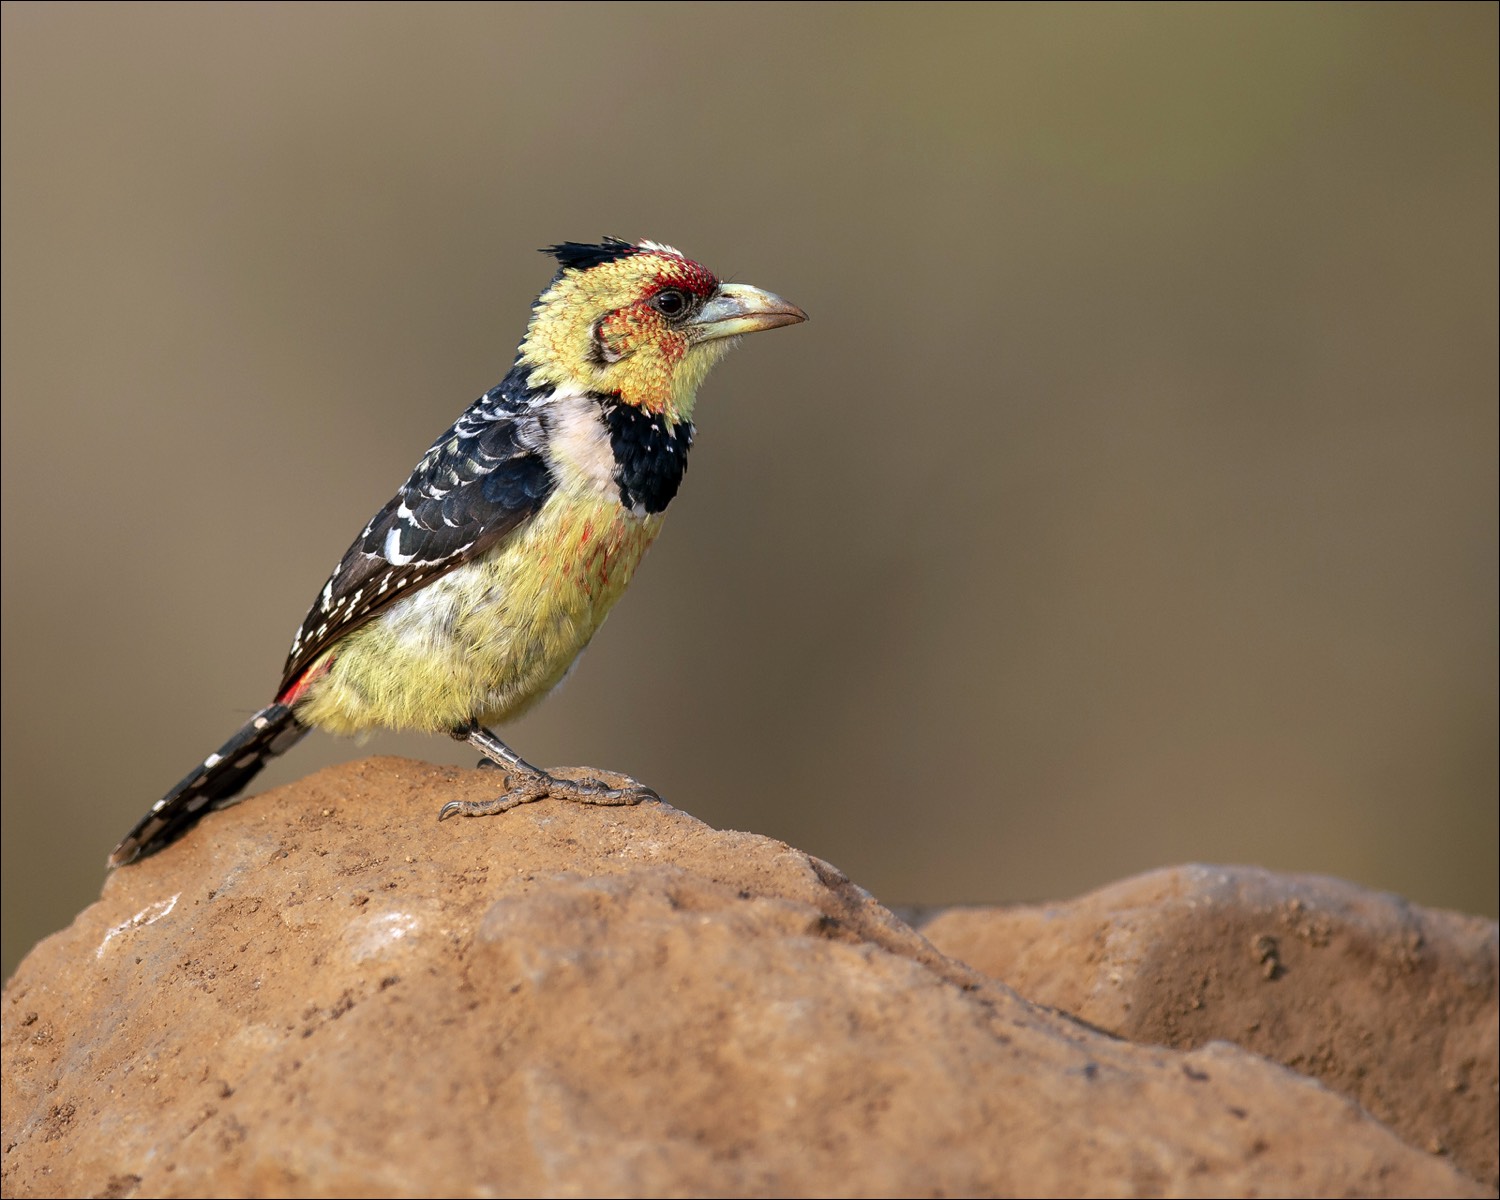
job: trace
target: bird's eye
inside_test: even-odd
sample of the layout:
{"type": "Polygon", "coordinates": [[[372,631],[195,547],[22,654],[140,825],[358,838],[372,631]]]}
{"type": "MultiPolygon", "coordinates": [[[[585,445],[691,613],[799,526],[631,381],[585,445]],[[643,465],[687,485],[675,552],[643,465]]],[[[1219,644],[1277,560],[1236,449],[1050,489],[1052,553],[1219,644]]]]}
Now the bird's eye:
{"type": "Polygon", "coordinates": [[[670,319],[683,315],[689,307],[689,299],[683,291],[676,289],[664,289],[651,298],[651,304],[658,311],[670,319]]]}

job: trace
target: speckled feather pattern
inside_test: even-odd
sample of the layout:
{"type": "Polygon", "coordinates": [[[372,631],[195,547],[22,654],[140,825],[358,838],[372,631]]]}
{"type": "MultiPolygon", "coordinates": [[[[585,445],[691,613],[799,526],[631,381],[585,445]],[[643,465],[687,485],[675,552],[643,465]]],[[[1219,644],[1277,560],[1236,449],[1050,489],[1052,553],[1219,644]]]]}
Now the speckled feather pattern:
{"type": "Polygon", "coordinates": [[[478,559],[452,570],[346,637],[297,706],[298,720],[335,733],[356,734],[380,726],[443,732],[474,718],[489,724],[521,715],[557,684],[603,622],[662,525],[661,515],[636,517],[612,497],[571,498],[557,492],[525,527],[478,559]]]}
{"type": "Polygon", "coordinates": [[[597,631],[656,536],[686,469],[697,388],[742,332],[805,320],[800,310],[748,286],[722,284],[704,268],[663,243],[606,241],[597,244],[563,243],[549,249],[562,268],[538,298],[512,370],[436,440],[392,499],[367,524],[336,566],[294,638],[275,700],[153,807],[110,856],[115,866],[180,835],[206,810],[232,797],[265,763],[312,728],[357,735],[380,727],[454,733],[520,715],[556,686],[597,631]]]}

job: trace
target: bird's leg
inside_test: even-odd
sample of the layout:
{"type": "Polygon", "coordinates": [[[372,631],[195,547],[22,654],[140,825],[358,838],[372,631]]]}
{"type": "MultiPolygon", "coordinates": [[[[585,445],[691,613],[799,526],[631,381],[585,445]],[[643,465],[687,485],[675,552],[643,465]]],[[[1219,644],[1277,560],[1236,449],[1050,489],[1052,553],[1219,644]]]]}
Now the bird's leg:
{"type": "Polygon", "coordinates": [[[586,778],[577,780],[560,778],[528,763],[476,720],[450,731],[452,737],[469,744],[506,773],[508,791],[494,799],[479,801],[450,801],[439,811],[439,821],[453,815],[482,816],[498,814],[524,804],[548,798],[608,806],[631,805],[660,799],[654,791],[632,780],[623,787],[611,787],[597,780],[586,778]]]}

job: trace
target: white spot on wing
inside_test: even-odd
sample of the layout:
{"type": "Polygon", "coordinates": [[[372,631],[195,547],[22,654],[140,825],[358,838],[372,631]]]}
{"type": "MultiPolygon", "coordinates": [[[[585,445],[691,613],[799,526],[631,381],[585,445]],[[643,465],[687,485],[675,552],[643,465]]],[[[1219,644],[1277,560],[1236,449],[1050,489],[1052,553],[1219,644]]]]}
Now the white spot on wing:
{"type": "Polygon", "coordinates": [[[394,527],[387,533],[382,552],[385,559],[394,565],[401,566],[408,564],[415,558],[415,554],[402,554],[400,546],[400,539],[401,527],[394,527]]]}

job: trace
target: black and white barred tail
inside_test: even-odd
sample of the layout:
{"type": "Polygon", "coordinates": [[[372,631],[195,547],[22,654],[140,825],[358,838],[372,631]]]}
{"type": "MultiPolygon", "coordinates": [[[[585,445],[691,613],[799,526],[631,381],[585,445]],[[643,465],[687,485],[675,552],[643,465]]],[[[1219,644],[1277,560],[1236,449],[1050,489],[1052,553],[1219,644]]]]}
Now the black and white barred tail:
{"type": "Polygon", "coordinates": [[[157,802],[121,841],[107,860],[110,867],[123,866],[141,855],[155,852],[181,837],[208,812],[235,797],[271,759],[285,752],[308,732],[308,728],[297,721],[289,705],[274,704],[258,712],[237,733],[157,802]]]}

